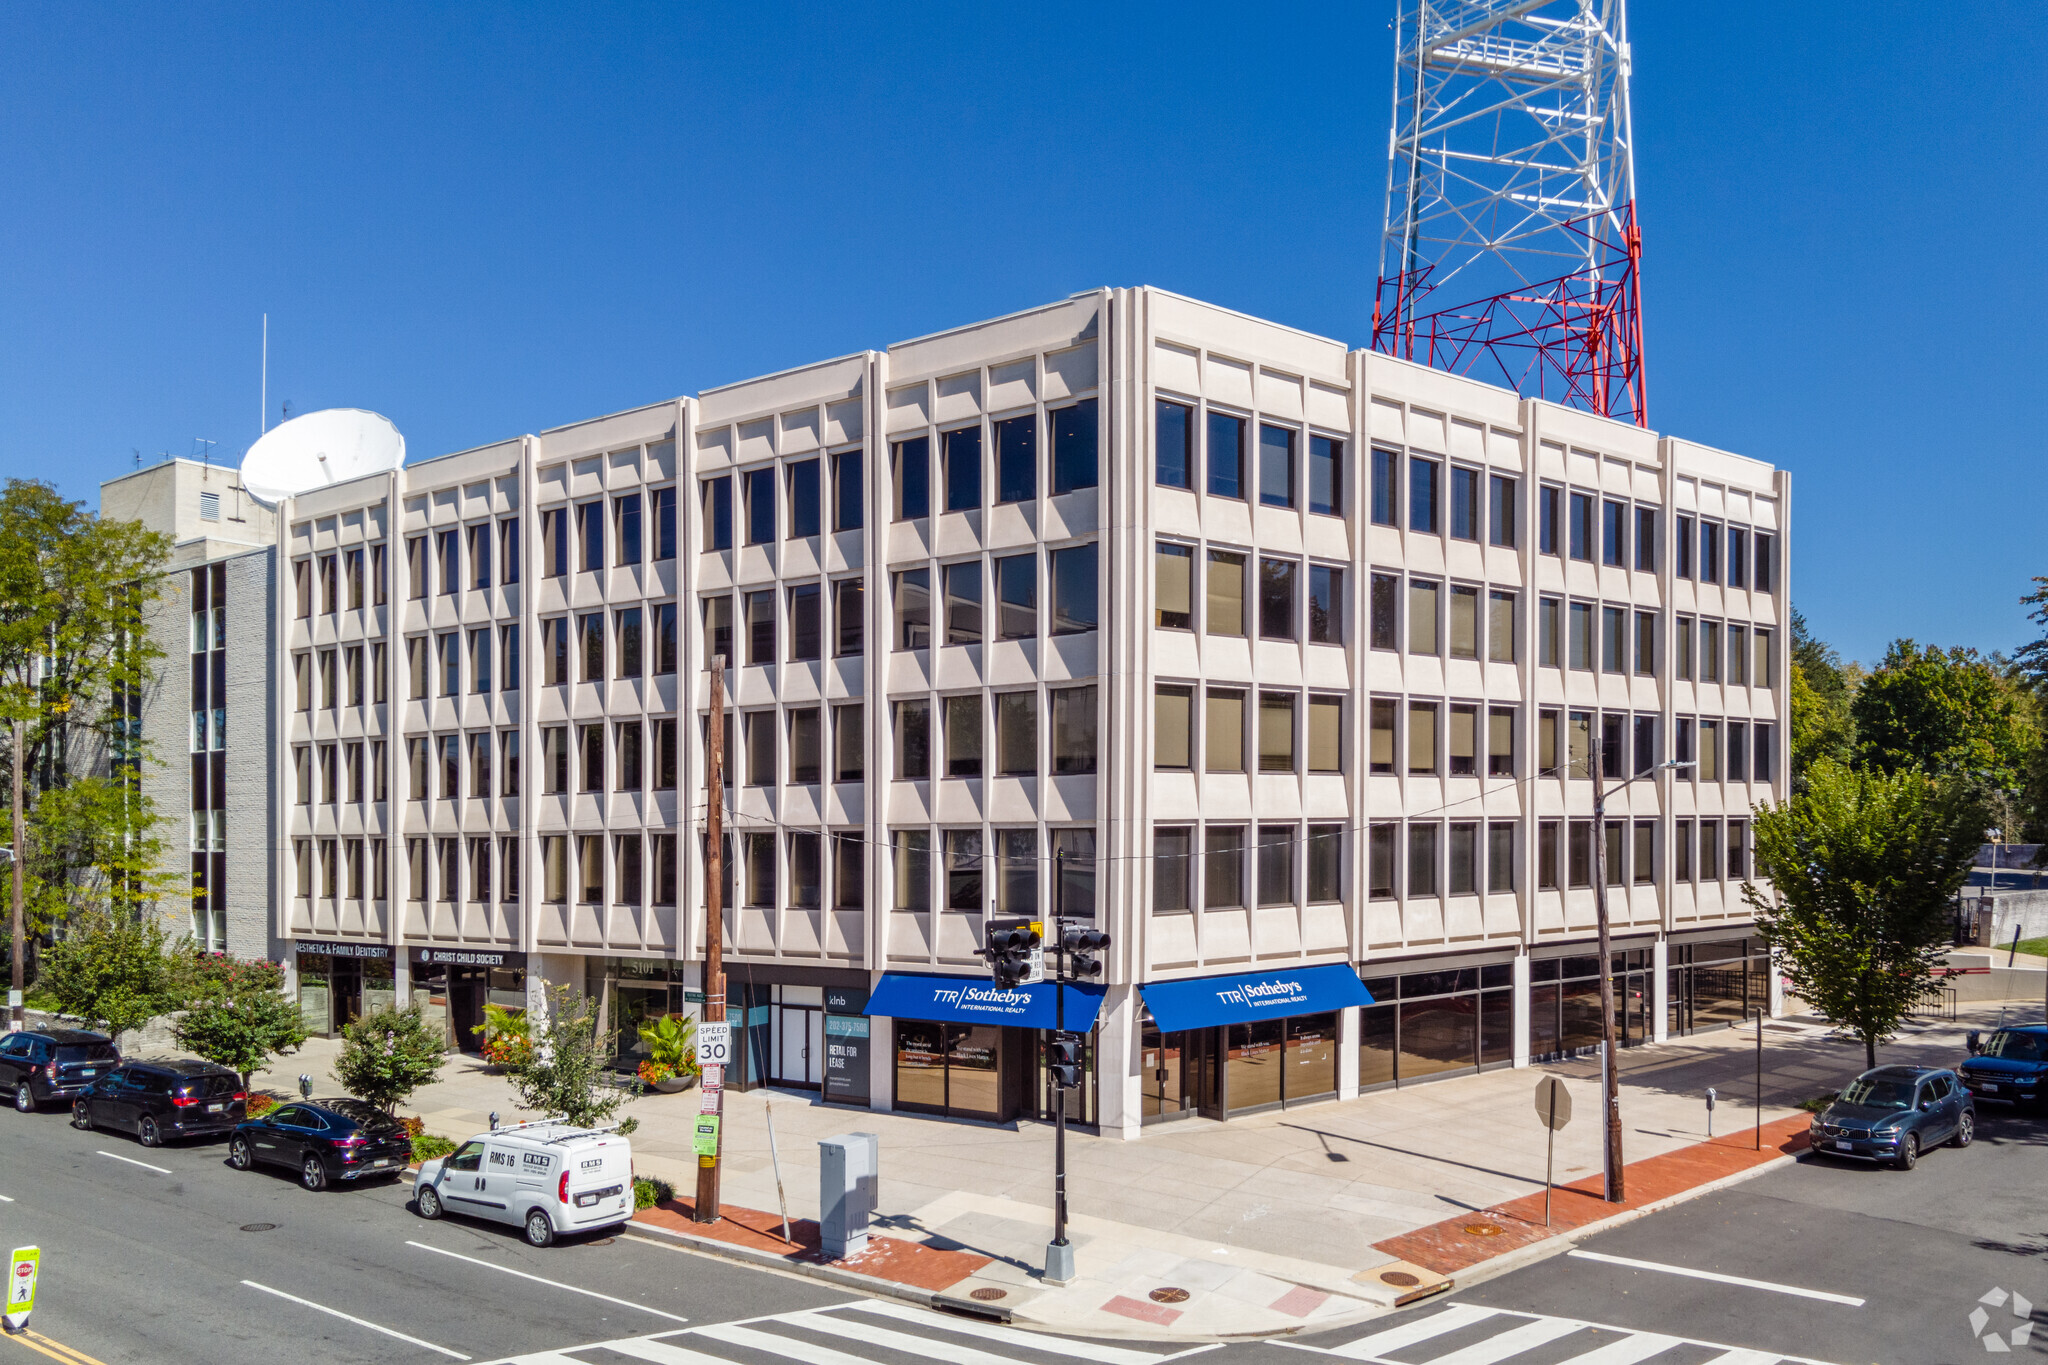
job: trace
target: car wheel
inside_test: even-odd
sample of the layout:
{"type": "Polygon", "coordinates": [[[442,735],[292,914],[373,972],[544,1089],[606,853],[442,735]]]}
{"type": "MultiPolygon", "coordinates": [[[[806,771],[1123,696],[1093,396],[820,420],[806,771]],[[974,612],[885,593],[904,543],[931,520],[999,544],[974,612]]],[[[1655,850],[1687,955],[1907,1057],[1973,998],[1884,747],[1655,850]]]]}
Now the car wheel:
{"type": "Polygon", "coordinates": [[[417,1189],[416,1198],[417,1210],[420,1216],[428,1220],[437,1220],[443,1216],[443,1206],[436,1190],[431,1186],[423,1186],[417,1189]]]}
{"type": "Polygon", "coordinates": [[[254,1163],[252,1146],[244,1136],[236,1135],[230,1140],[228,1157],[229,1163],[237,1171],[249,1171],[254,1163]]]}
{"type": "Polygon", "coordinates": [[[1966,1110],[1960,1117],[1952,1142],[1955,1147],[1961,1148],[1969,1146],[1974,1138],[1974,1114],[1966,1110]]]}
{"type": "Polygon", "coordinates": [[[162,1146],[163,1139],[157,1122],[152,1116],[143,1115],[138,1124],[138,1140],[141,1146],[151,1148],[162,1146]]]}
{"type": "Polygon", "coordinates": [[[308,1154],[304,1160],[301,1176],[301,1183],[309,1191],[319,1192],[327,1187],[328,1179],[324,1166],[317,1155],[308,1154]]]}
{"type": "Polygon", "coordinates": [[[1918,1164],[1920,1141],[1917,1133],[1907,1133],[1902,1140],[1896,1165],[1900,1170],[1912,1171],[1918,1164]]]}
{"type": "Polygon", "coordinates": [[[535,1247],[546,1247],[552,1244],[555,1237],[555,1231],[549,1218],[545,1211],[537,1208],[529,1212],[524,1223],[524,1231],[526,1240],[535,1247]]]}
{"type": "Polygon", "coordinates": [[[75,1103],[73,1111],[73,1126],[82,1131],[92,1132],[93,1122],[89,1105],[82,1100],[75,1103]]]}
{"type": "Polygon", "coordinates": [[[35,1112],[38,1106],[28,1082],[24,1081],[17,1085],[14,1094],[14,1106],[17,1111],[25,1114],[35,1112]]]}

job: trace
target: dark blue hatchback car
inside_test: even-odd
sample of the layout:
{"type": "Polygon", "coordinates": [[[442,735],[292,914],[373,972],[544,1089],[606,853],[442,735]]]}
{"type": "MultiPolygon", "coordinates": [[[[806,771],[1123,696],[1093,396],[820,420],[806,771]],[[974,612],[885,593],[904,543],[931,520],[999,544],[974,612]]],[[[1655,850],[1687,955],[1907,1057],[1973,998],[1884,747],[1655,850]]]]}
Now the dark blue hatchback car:
{"type": "Polygon", "coordinates": [[[1996,1029],[1987,1041],[1973,1031],[1969,1036],[1971,1057],[1961,1067],[1962,1080],[1979,1103],[2036,1106],[2048,1101],[2048,1025],[2024,1025],[1996,1029]]]}
{"type": "Polygon", "coordinates": [[[1855,1079],[1810,1125],[1810,1140],[1814,1153],[1892,1164],[1907,1170],[1913,1169],[1922,1151],[1950,1140],[1958,1147],[1967,1147],[1974,1138],[1975,1112],[1971,1096],[1953,1071],[1909,1066],[1886,1066],[1867,1071],[1855,1079]]]}

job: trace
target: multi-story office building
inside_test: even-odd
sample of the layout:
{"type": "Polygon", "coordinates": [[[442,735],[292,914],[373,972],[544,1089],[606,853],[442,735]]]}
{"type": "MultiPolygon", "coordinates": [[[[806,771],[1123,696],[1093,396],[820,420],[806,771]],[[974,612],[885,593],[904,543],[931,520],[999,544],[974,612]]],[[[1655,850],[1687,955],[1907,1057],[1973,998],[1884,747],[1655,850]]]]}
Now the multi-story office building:
{"type": "Polygon", "coordinates": [[[1605,853],[1622,1036],[1633,1042],[1744,1017],[1773,991],[1743,900],[1751,803],[1784,795],[1789,477],[1765,465],[1149,289],[1095,291],[1025,313],[434,460],[289,499],[278,517],[276,932],[303,944],[298,977],[337,1021],[388,991],[444,1011],[452,1041],[467,1043],[487,1001],[520,1002],[562,980],[596,993],[629,1047],[632,1021],[701,999],[709,663],[725,659],[728,999],[745,1014],[740,1082],[821,1087],[825,1100],[999,1120],[1046,1109],[1037,1005],[988,1003],[978,951],[989,916],[1091,915],[1114,936],[1101,993],[1074,1002],[1093,1045],[1075,1116],[1131,1137],[1148,1121],[1328,1098],[1582,1048],[1599,1036],[1590,757],[1611,775],[1605,853]]]}
{"type": "Polygon", "coordinates": [[[140,720],[152,759],[141,767],[141,787],[164,822],[165,874],[190,891],[189,901],[166,907],[166,927],[203,950],[250,958],[275,958],[280,948],[273,921],[274,892],[269,859],[277,812],[269,780],[276,728],[269,683],[277,659],[274,600],[277,514],[244,491],[237,471],[183,459],[151,465],[101,485],[101,515],[139,522],[172,538],[173,546],[150,628],[163,655],[157,678],[143,694],[140,720]]]}

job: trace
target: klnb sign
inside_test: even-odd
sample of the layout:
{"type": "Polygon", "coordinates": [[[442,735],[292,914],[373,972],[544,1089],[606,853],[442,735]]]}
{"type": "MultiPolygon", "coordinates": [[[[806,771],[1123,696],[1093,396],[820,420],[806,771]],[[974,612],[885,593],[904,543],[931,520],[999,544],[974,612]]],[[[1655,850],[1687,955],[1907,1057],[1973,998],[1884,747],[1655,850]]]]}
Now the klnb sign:
{"type": "Polygon", "coordinates": [[[1248,982],[1216,990],[1215,995],[1220,1004],[1234,1005],[1254,1010],[1279,1009],[1288,1013],[1307,1000],[1307,991],[1297,980],[1279,979],[1248,982]]]}
{"type": "Polygon", "coordinates": [[[964,986],[958,989],[941,989],[933,992],[933,999],[962,1013],[1010,1017],[1021,1016],[1031,1011],[1033,1000],[1029,993],[1019,990],[1005,990],[981,986],[964,986]]]}

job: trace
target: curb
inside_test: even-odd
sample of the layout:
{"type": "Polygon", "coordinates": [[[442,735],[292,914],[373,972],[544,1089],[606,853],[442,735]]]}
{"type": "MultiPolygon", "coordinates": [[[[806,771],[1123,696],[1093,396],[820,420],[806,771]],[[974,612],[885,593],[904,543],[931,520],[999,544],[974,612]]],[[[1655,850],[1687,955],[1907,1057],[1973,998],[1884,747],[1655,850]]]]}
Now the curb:
{"type": "Polygon", "coordinates": [[[1769,1161],[1716,1179],[1518,1249],[1451,1275],[1453,1291],[1465,1289],[1569,1250],[1578,1242],[1688,1201],[1732,1186],[1798,1161],[1798,1154],[1785,1154],[1769,1161]]]}
{"type": "MultiPolygon", "coordinates": [[[[777,1253],[738,1246],[715,1239],[692,1236],[660,1225],[633,1219],[626,1224],[626,1229],[657,1233],[672,1239],[682,1247],[725,1259],[767,1268],[781,1270],[877,1296],[897,1299],[922,1307],[938,1309],[950,1301],[937,1291],[924,1290],[856,1272],[790,1258],[777,1253]]],[[[978,1311],[976,1316],[988,1316],[978,1311]]]]}

